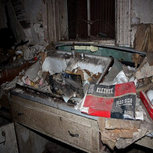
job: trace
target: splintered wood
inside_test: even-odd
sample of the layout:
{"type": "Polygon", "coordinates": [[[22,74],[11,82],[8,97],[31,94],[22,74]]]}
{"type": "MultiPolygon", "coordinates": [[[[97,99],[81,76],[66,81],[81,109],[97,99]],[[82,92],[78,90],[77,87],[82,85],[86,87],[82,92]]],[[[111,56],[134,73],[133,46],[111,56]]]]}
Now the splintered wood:
{"type": "Polygon", "coordinates": [[[130,130],[136,128],[137,130],[140,126],[140,121],[137,121],[133,122],[135,121],[126,120],[112,119],[107,119],[105,122],[105,129],[111,130],[115,129],[119,129],[130,130]]]}
{"type": "Polygon", "coordinates": [[[140,127],[141,122],[139,121],[135,121],[123,120],[107,118],[108,119],[104,118],[99,118],[98,120],[98,124],[101,134],[101,138],[102,142],[106,144],[113,150],[116,145],[117,141],[121,138],[126,139],[132,139],[135,132],[138,132],[140,127]]]}
{"type": "MultiPolygon", "coordinates": [[[[153,49],[152,51],[153,45],[153,25],[151,24],[142,24],[138,26],[137,31],[135,36],[134,45],[135,50],[137,50],[149,53],[153,53],[153,49]]],[[[145,57],[142,57],[138,54],[134,53],[136,54],[133,54],[132,58],[134,63],[135,63],[135,66],[136,68],[138,64],[141,64],[144,58],[145,57]]],[[[148,61],[151,66],[153,64],[151,60],[148,61]]]]}

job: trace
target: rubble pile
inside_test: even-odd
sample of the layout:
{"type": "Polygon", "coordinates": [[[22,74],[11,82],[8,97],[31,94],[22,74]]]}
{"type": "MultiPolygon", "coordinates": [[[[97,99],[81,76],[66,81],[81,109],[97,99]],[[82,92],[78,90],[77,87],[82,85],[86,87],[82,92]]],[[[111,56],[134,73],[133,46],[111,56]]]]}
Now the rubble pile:
{"type": "MultiPolygon", "coordinates": [[[[51,63],[47,62],[52,55],[51,51],[49,56],[45,46],[41,46],[37,45],[29,47],[25,45],[21,46],[23,47],[18,47],[16,52],[14,51],[15,55],[14,60],[10,66],[12,69],[13,63],[17,63],[13,66],[19,66],[18,60],[20,60],[20,64],[26,62],[32,63],[32,65],[26,70],[23,69],[19,74],[12,82],[6,82],[1,85],[3,90],[7,90],[15,87],[17,83],[19,86],[24,86],[26,85],[33,88],[52,93],[56,97],[62,97],[65,102],[73,100],[77,105],[81,105],[80,102],[82,102],[87,92],[88,88],[85,89],[85,86],[92,84],[96,84],[98,80],[101,76],[103,72],[98,72],[94,73],[86,68],[82,68],[79,66],[73,66],[73,70],[71,65],[75,65],[75,61],[71,54],[67,55],[65,53],[63,63],[59,63],[52,59],[51,63]],[[70,61],[70,57],[72,60],[70,61]],[[49,67],[53,67],[52,69],[49,67]]],[[[136,88],[137,98],[140,98],[140,92],[143,91],[147,96],[151,103],[153,99],[151,95],[153,85],[152,81],[153,81],[152,77],[153,75],[152,70],[152,66],[150,66],[146,56],[143,61],[138,68],[128,66],[123,64],[118,60],[114,58],[113,63],[103,78],[100,80],[99,85],[104,85],[108,86],[131,82],[134,82],[136,88]]],[[[8,63],[4,68],[10,67],[8,63]]],[[[82,60],[80,56],[77,60],[82,60]]],[[[75,108],[80,109],[80,107],[75,106],[75,108]]],[[[141,117],[142,121],[143,119],[142,115],[141,117]]]]}
{"type": "MultiPolygon", "coordinates": [[[[25,45],[16,50],[12,62],[4,66],[0,69],[8,69],[20,66],[28,62],[30,65],[27,70],[23,68],[11,82],[6,82],[1,85],[3,91],[14,89],[17,86],[30,88],[43,93],[50,93],[51,96],[55,98],[62,98],[64,103],[72,102],[74,105],[74,109],[90,115],[101,117],[121,119],[129,119],[134,121],[135,123],[128,122],[127,124],[132,126],[132,128],[125,127],[121,128],[115,127],[110,129],[110,124],[107,128],[106,120],[104,121],[98,120],[99,124],[103,124],[100,122],[105,122],[105,127],[99,127],[102,134],[102,141],[108,145],[112,149],[116,146],[120,148],[126,147],[128,142],[132,143],[148,133],[151,132],[151,125],[149,129],[144,131],[145,125],[141,126],[141,121],[151,124],[153,117],[153,66],[149,64],[147,56],[146,56],[138,67],[132,67],[128,65],[122,64],[122,62],[115,58],[109,63],[107,63],[107,71],[104,71],[104,68],[96,65],[90,64],[91,60],[85,57],[83,59],[79,54],[74,56],[75,53],[59,53],[57,58],[56,50],[48,51],[45,46],[41,46],[37,45],[29,47],[25,45]],[[142,135],[137,135],[140,129],[142,135]],[[124,143],[120,144],[120,140],[124,140],[124,143]],[[89,65],[84,62],[86,58],[89,65]]],[[[98,59],[93,59],[93,61],[99,63],[98,59]]],[[[102,63],[98,64],[102,66],[102,63]]]]}

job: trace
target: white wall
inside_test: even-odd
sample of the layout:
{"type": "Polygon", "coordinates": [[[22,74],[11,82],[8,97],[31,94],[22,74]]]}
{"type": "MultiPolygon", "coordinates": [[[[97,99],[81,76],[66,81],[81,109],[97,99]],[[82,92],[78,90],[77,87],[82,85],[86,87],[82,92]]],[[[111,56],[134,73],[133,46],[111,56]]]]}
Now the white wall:
{"type": "Polygon", "coordinates": [[[131,44],[133,47],[133,43],[136,31],[137,31],[137,26],[140,24],[151,24],[149,23],[153,24],[153,0],[132,0],[131,9],[131,44]]]}
{"type": "Polygon", "coordinates": [[[132,14],[131,13],[132,17],[132,24],[136,24],[145,23],[143,24],[153,23],[153,0],[132,0],[132,10],[131,8],[132,14]]]}

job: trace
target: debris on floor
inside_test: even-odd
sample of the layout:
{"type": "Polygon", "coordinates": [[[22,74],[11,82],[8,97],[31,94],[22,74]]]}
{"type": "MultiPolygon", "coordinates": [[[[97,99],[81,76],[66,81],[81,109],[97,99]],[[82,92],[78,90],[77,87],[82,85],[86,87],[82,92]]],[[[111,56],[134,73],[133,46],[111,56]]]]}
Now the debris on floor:
{"type": "Polygon", "coordinates": [[[73,97],[75,98],[75,97],[79,98],[83,98],[84,95],[83,92],[82,80],[80,75],[73,73],[75,74],[63,72],[58,74],[52,75],[50,77],[50,87],[52,91],[54,94],[58,94],[62,96],[65,101],[66,102],[73,97]]]}
{"type": "MultiPolygon", "coordinates": [[[[146,135],[151,133],[153,130],[151,116],[153,120],[153,99],[152,95],[153,89],[153,75],[152,71],[153,69],[147,57],[144,58],[142,63],[135,62],[136,65],[140,64],[138,68],[123,64],[118,60],[114,58],[112,64],[112,58],[98,57],[83,55],[73,52],[78,56],[73,56],[73,54],[68,52],[60,52],[56,53],[56,50],[50,51],[43,46],[38,45],[31,46],[26,46],[18,47],[16,53],[14,50],[15,56],[14,61],[8,62],[4,67],[12,69],[24,64],[29,63],[28,69],[22,68],[10,82],[6,82],[1,85],[2,90],[9,90],[15,88],[17,85],[34,90],[34,93],[38,91],[44,93],[50,93],[53,98],[63,100],[62,102],[67,106],[69,102],[73,102],[74,109],[83,113],[99,117],[98,122],[99,128],[102,136],[101,139],[103,143],[108,145],[113,150],[115,146],[118,148],[124,148],[146,135]]],[[[52,45],[46,48],[52,48],[52,45]]],[[[1,72],[3,71],[1,66],[1,72]]]]}

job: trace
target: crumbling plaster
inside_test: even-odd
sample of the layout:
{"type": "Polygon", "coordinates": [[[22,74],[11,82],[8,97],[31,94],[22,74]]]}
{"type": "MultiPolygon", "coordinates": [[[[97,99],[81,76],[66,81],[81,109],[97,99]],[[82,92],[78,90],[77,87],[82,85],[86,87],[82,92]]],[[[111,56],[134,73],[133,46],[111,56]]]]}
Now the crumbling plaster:
{"type": "Polygon", "coordinates": [[[137,31],[137,26],[140,24],[153,24],[153,14],[152,16],[153,8],[153,1],[151,0],[132,0],[131,9],[131,43],[133,47],[133,43],[136,31],[137,31]]]}
{"type": "Polygon", "coordinates": [[[132,24],[138,24],[142,23],[144,24],[153,23],[153,14],[152,16],[153,10],[153,1],[151,0],[132,0],[132,24]]]}
{"type": "Polygon", "coordinates": [[[29,0],[21,0],[26,12],[26,13],[32,24],[37,23],[42,21],[42,11],[41,6],[42,4],[42,0],[31,0],[33,1],[29,0]]]}
{"type": "MultiPolygon", "coordinates": [[[[43,40],[45,40],[51,42],[51,40],[61,39],[65,30],[67,27],[67,11],[66,0],[65,1],[61,0],[57,3],[59,7],[53,5],[54,1],[56,0],[52,0],[50,5],[50,2],[46,0],[21,0],[26,12],[26,14],[30,21],[31,28],[27,29],[23,29],[19,24],[13,13],[13,9],[12,11],[9,3],[9,12],[13,30],[17,39],[18,40],[22,39],[23,40],[27,39],[32,43],[30,44],[38,43],[43,45],[47,42],[43,40]],[[53,9],[56,13],[54,15],[52,12],[53,9]],[[53,38],[53,33],[57,37],[53,38]],[[55,8],[59,10],[55,11],[55,8]]],[[[152,14],[153,10],[153,1],[151,0],[136,0],[124,1],[116,0],[118,4],[117,6],[118,6],[119,11],[118,11],[120,15],[118,15],[120,19],[117,25],[118,27],[117,40],[119,45],[124,46],[129,46],[133,47],[134,36],[136,32],[137,28],[138,25],[142,23],[144,24],[153,23],[153,18],[152,14]],[[129,13],[126,15],[121,13],[126,13],[126,11],[120,11],[125,9],[122,9],[119,7],[123,7],[125,6],[129,13]],[[128,5],[130,7],[127,7],[127,3],[128,5]],[[128,24],[128,28],[126,28],[127,26],[128,24]]],[[[118,19],[115,20],[118,21],[118,19]]]]}
{"type": "Polygon", "coordinates": [[[42,5],[43,1],[41,0],[21,0],[23,5],[25,9],[26,14],[30,21],[30,24],[31,28],[29,29],[24,30],[27,35],[28,33],[27,37],[28,37],[31,44],[33,44],[38,43],[42,45],[45,44],[44,39],[44,30],[42,22],[42,11],[45,11],[43,10],[42,9],[42,5]]]}
{"type": "Polygon", "coordinates": [[[46,43],[44,40],[45,38],[44,34],[44,30],[42,22],[42,0],[32,0],[34,1],[28,0],[21,0],[23,6],[25,10],[27,18],[30,20],[30,28],[24,29],[23,28],[20,24],[15,14],[14,9],[11,3],[11,1],[8,2],[7,5],[9,12],[10,21],[12,30],[14,33],[15,37],[18,43],[19,42],[22,40],[24,41],[29,40],[29,44],[34,44],[38,43],[42,45],[46,43]]]}

